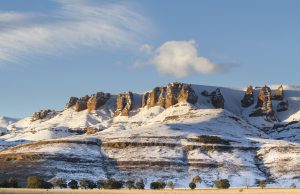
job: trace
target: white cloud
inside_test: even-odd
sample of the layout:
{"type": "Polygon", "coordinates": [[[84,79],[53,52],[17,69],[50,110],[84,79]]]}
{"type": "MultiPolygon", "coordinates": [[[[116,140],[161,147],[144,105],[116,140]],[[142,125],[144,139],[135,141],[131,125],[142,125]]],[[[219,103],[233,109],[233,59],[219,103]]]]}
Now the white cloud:
{"type": "Polygon", "coordinates": [[[144,44],[140,47],[140,51],[146,55],[151,55],[153,52],[153,46],[148,44],[144,44]]]}
{"type": "Polygon", "coordinates": [[[166,42],[157,49],[151,61],[151,63],[155,65],[157,69],[160,73],[173,75],[177,77],[185,77],[195,72],[203,74],[210,74],[218,72],[220,70],[220,66],[212,62],[208,59],[199,55],[196,45],[195,41],[191,40],[192,41],[170,41],[166,42]]]}
{"type": "Polygon", "coordinates": [[[131,48],[140,45],[141,41],[147,32],[151,31],[150,22],[142,15],[138,13],[129,5],[122,3],[91,1],[85,1],[79,0],[75,1],[67,0],[56,0],[60,8],[48,14],[33,13],[27,14],[15,12],[0,12],[0,22],[9,23],[3,27],[0,26],[0,63],[4,61],[16,61],[23,57],[29,57],[39,55],[57,54],[68,49],[79,49],[83,47],[105,47],[131,48]],[[25,22],[20,23],[24,18],[26,18],[25,22]]]}

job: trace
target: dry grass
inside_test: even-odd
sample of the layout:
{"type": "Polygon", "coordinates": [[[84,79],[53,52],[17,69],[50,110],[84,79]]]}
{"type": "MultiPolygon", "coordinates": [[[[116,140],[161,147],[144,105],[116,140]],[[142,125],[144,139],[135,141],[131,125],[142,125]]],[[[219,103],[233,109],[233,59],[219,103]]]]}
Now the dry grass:
{"type": "Polygon", "coordinates": [[[189,190],[185,189],[167,190],[169,189],[157,191],[151,190],[96,190],[98,189],[92,190],[71,190],[67,189],[63,190],[56,190],[28,189],[0,189],[0,193],[3,194],[61,194],[85,194],[83,193],[92,194],[147,194],[153,194],[151,193],[158,194],[201,194],[300,194],[300,189],[237,189],[221,190],[211,189],[189,190]]]}

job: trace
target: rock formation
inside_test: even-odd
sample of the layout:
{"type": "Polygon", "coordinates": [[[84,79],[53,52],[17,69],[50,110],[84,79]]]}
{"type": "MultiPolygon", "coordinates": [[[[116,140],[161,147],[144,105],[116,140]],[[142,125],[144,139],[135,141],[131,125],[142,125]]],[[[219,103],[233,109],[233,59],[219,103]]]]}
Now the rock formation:
{"type": "Polygon", "coordinates": [[[115,112],[115,116],[119,115],[124,116],[129,116],[129,111],[133,110],[132,109],[133,103],[133,96],[132,92],[124,92],[126,93],[122,93],[117,96],[117,106],[115,112]]]}
{"type": "Polygon", "coordinates": [[[282,85],[277,88],[279,89],[277,89],[272,97],[272,100],[281,100],[279,101],[283,100],[283,86],[282,85]]]}
{"type": "Polygon", "coordinates": [[[254,91],[252,86],[249,86],[245,92],[245,94],[242,100],[241,99],[241,103],[242,107],[246,108],[254,104],[254,91]]]}
{"type": "Polygon", "coordinates": [[[110,98],[110,94],[109,93],[97,92],[97,93],[92,95],[89,99],[87,103],[88,112],[90,112],[97,109],[106,103],[106,101],[110,98]]]}
{"type": "Polygon", "coordinates": [[[276,107],[277,112],[281,112],[289,110],[288,109],[288,101],[282,101],[278,103],[277,108],[276,107]]]}
{"type": "Polygon", "coordinates": [[[32,121],[40,120],[46,118],[47,115],[52,112],[50,109],[45,109],[47,110],[42,110],[38,112],[35,112],[32,116],[31,121],[32,121]]]}
{"type": "Polygon", "coordinates": [[[65,109],[71,108],[71,107],[75,105],[78,100],[78,98],[76,97],[70,97],[69,101],[66,103],[66,105],[65,109]]]}
{"type": "Polygon", "coordinates": [[[274,113],[271,99],[272,99],[271,93],[271,89],[269,87],[265,86],[263,87],[262,87],[259,93],[259,94],[256,106],[256,110],[248,116],[252,117],[263,116],[267,116],[267,120],[268,119],[272,121],[276,121],[275,113],[274,113]]]}
{"type": "Polygon", "coordinates": [[[160,106],[164,108],[168,108],[178,103],[179,102],[188,102],[194,104],[198,101],[198,97],[195,92],[190,85],[185,84],[181,83],[174,82],[169,84],[165,87],[157,87],[155,88],[150,92],[145,93],[142,98],[142,107],[149,106],[147,107],[160,106]]]}
{"type": "Polygon", "coordinates": [[[87,94],[86,96],[80,98],[76,101],[75,108],[76,111],[79,112],[83,110],[87,109],[87,103],[90,98],[87,94]]]}
{"type": "Polygon", "coordinates": [[[221,93],[220,89],[218,88],[210,94],[212,103],[215,108],[220,108],[224,109],[224,105],[225,101],[223,95],[221,93]]]}

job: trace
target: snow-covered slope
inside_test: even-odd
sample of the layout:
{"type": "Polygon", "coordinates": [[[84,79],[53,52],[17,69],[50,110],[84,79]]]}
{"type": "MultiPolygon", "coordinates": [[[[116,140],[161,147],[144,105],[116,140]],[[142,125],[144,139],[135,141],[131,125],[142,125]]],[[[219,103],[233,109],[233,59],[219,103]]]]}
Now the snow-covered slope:
{"type": "MultiPolygon", "coordinates": [[[[70,179],[89,178],[95,180],[111,177],[123,179],[133,179],[142,178],[146,181],[148,186],[152,180],[162,179],[166,181],[173,180],[176,187],[186,187],[193,176],[200,175],[203,179],[202,187],[211,187],[213,181],[220,178],[228,178],[233,186],[254,185],[257,180],[267,179],[269,184],[276,186],[289,186],[293,183],[300,185],[300,135],[299,131],[300,109],[300,87],[284,86],[284,98],[289,101],[289,109],[284,112],[277,113],[280,122],[270,122],[261,117],[248,117],[255,107],[259,89],[255,90],[255,103],[247,108],[241,108],[241,100],[244,95],[244,91],[239,89],[220,88],[225,101],[225,109],[215,109],[211,102],[211,97],[199,94],[205,90],[211,93],[218,87],[195,85],[191,86],[199,98],[195,104],[180,102],[166,109],[159,106],[149,107],[140,107],[142,94],[134,94],[133,107],[128,116],[115,116],[116,96],[112,96],[104,105],[92,112],[85,110],[77,112],[74,107],[60,111],[53,117],[32,121],[30,116],[9,125],[7,134],[0,137],[0,144],[3,149],[0,153],[0,174],[5,176],[18,175],[24,178],[28,175],[36,174],[50,180],[59,177],[70,179]],[[94,133],[82,134],[89,128],[95,129],[94,133]]],[[[270,88],[276,89],[277,85],[270,88]]],[[[276,107],[276,102],[272,105],[276,107]]]]}

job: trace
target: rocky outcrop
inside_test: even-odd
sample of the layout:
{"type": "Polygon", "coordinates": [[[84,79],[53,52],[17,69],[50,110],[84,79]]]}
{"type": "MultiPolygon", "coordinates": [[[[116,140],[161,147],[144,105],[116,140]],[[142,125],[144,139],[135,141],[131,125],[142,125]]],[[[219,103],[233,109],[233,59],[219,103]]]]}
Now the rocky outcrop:
{"type": "Polygon", "coordinates": [[[38,112],[35,112],[32,116],[31,121],[35,121],[43,119],[47,117],[49,113],[53,112],[49,109],[45,109],[47,110],[42,110],[38,112]]]}
{"type": "Polygon", "coordinates": [[[279,100],[279,101],[283,100],[284,96],[283,95],[283,86],[282,85],[277,88],[279,89],[277,89],[272,97],[272,100],[279,100]]]}
{"type": "Polygon", "coordinates": [[[70,108],[74,106],[78,100],[78,98],[76,97],[70,97],[69,101],[66,103],[65,109],[66,109],[70,108]]]}
{"type": "Polygon", "coordinates": [[[133,93],[131,92],[124,92],[126,93],[122,93],[117,96],[116,108],[115,112],[115,116],[121,115],[122,116],[129,116],[129,112],[132,110],[133,102],[133,93]]]}
{"type": "Polygon", "coordinates": [[[271,99],[272,99],[271,93],[271,89],[269,87],[265,86],[263,87],[262,87],[259,93],[259,94],[256,106],[256,110],[248,116],[252,117],[263,116],[267,116],[267,119],[273,121],[277,121],[273,108],[271,99]]]}
{"type": "Polygon", "coordinates": [[[87,109],[87,103],[90,98],[87,94],[86,96],[80,98],[76,101],[75,108],[76,111],[79,112],[87,109]]]}
{"type": "Polygon", "coordinates": [[[157,87],[155,88],[150,92],[145,93],[142,98],[142,107],[149,106],[147,107],[160,106],[164,108],[168,108],[178,103],[179,102],[188,102],[194,104],[198,101],[198,97],[195,92],[190,85],[175,82],[169,84],[165,87],[157,87]]]}
{"type": "Polygon", "coordinates": [[[225,101],[223,95],[221,93],[220,89],[218,88],[210,94],[211,98],[212,105],[216,108],[218,109],[219,108],[225,109],[224,108],[225,101]]]}
{"type": "Polygon", "coordinates": [[[241,103],[242,107],[246,108],[254,104],[254,91],[252,86],[249,86],[245,92],[245,94],[242,100],[241,99],[241,103]]]}
{"type": "Polygon", "coordinates": [[[277,112],[281,112],[289,110],[288,109],[288,105],[289,107],[288,102],[289,101],[282,101],[278,103],[277,108],[276,107],[277,112]]]}
{"type": "Polygon", "coordinates": [[[97,109],[106,103],[106,101],[110,98],[110,94],[109,93],[97,92],[97,93],[92,95],[89,99],[87,103],[87,106],[88,112],[91,112],[97,109]]]}

